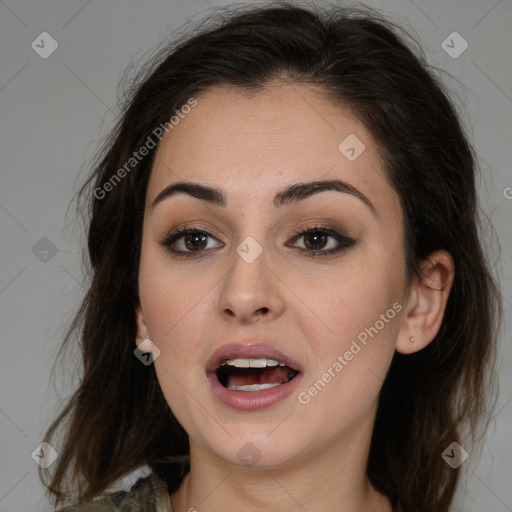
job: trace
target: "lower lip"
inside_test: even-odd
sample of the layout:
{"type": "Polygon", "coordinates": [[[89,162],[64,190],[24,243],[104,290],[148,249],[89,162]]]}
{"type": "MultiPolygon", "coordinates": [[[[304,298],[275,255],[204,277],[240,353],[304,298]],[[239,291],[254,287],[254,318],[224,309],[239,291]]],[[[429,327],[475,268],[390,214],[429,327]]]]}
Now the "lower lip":
{"type": "Polygon", "coordinates": [[[265,389],[258,391],[248,391],[230,390],[222,385],[218,379],[216,373],[212,373],[208,378],[214,394],[220,402],[234,409],[246,411],[259,410],[273,405],[288,397],[292,393],[299,383],[302,378],[302,373],[297,374],[291,381],[272,388],[265,389]]]}

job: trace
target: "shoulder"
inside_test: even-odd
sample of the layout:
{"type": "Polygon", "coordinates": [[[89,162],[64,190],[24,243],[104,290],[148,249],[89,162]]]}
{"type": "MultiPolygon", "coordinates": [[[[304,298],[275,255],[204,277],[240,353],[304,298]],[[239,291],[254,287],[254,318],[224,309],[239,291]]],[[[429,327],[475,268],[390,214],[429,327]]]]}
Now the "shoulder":
{"type": "Polygon", "coordinates": [[[56,511],[57,512],[156,512],[155,479],[153,475],[148,477],[138,479],[136,483],[131,487],[129,491],[119,491],[103,495],[88,503],[71,505],[56,511]]]}

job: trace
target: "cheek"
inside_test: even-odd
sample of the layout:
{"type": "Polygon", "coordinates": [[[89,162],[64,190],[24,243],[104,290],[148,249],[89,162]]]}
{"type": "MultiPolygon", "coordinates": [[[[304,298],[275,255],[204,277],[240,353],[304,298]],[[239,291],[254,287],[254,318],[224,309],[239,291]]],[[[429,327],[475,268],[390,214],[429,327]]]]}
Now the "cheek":
{"type": "Polygon", "coordinates": [[[139,283],[140,299],[151,340],[161,351],[154,363],[157,377],[160,387],[169,406],[175,415],[186,428],[188,432],[195,432],[195,423],[187,420],[195,416],[193,407],[198,405],[190,396],[200,396],[190,383],[201,382],[204,378],[203,370],[197,359],[202,341],[202,333],[197,317],[205,314],[206,301],[204,300],[205,290],[203,286],[185,273],[176,271],[172,261],[163,254],[159,248],[148,248],[142,251],[139,273],[139,283]],[[188,389],[188,393],[184,393],[184,389],[188,389]]]}
{"type": "Polygon", "coordinates": [[[332,273],[322,287],[304,284],[304,289],[309,290],[307,302],[317,318],[316,322],[309,321],[310,313],[307,320],[311,327],[320,326],[308,331],[319,347],[326,353],[342,350],[360,335],[364,339],[364,333],[377,323],[380,339],[392,337],[393,333],[397,331],[396,327],[392,329],[393,324],[398,325],[397,315],[392,306],[401,296],[400,283],[394,277],[396,270],[390,269],[390,263],[373,259],[368,255],[362,264],[360,258],[355,258],[338,273],[332,273]]]}
{"type": "Polygon", "coordinates": [[[319,323],[303,319],[302,329],[314,347],[313,368],[304,384],[304,390],[298,398],[301,404],[305,404],[303,413],[308,417],[325,417],[325,411],[329,411],[330,422],[324,422],[324,433],[327,437],[336,435],[342,425],[358,423],[375,404],[393,356],[396,339],[400,324],[402,306],[399,301],[399,288],[391,281],[389,272],[382,266],[361,266],[329,282],[330,293],[324,294],[315,293],[313,304],[318,304],[315,312],[322,319],[323,329],[311,328],[319,323]]]}
{"type": "Polygon", "coordinates": [[[159,347],[163,356],[168,354],[170,360],[179,355],[182,360],[194,351],[193,341],[198,339],[194,334],[195,325],[194,318],[204,306],[200,299],[205,293],[205,287],[184,272],[178,272],[172,260],[164,254],[161,248],[152,246],[143,247],[139,271],[139,285],[140,299],[149,333],[153,342],[159,347]],[[184,351],[182,345],[187,344],[188,350],[184,351]]]}

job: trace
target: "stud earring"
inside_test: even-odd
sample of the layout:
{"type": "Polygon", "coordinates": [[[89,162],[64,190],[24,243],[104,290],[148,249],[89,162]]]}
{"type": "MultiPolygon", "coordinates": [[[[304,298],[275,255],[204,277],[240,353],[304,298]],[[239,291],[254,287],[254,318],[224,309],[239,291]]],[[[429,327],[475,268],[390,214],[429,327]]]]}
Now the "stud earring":
{"type": "Polygon", "coordinates": [[[413,343],[414,343],[414,337],[411,336],[409,339],[410,342],[413,343]]]}
{"type": "Polygon", "coordinates": [[[138,349],[142,352],[151,352],[151,349],[152,343],[150,339],[147,334],[146,334],[144,338],[138,346],[138,349]]]}

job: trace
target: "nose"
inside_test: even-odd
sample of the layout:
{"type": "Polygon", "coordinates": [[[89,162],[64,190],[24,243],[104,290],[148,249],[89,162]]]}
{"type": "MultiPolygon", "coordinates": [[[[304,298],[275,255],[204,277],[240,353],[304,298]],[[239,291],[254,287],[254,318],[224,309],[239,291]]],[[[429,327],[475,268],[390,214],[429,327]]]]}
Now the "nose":
{"type": "Polygon", "coordinates": [[[235,323],[253,324],[257,322],[274,320],[283,314],[285,306],[282,294],[282,282],[270,267],[263,251],[256,260],[249,262],[235,252],[233,265],[228,271],[222,282],[217,309],[220,316],[227,321],[235,323]]]}

